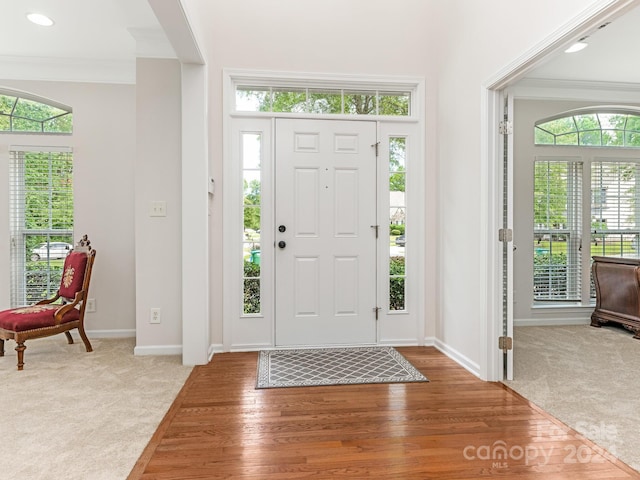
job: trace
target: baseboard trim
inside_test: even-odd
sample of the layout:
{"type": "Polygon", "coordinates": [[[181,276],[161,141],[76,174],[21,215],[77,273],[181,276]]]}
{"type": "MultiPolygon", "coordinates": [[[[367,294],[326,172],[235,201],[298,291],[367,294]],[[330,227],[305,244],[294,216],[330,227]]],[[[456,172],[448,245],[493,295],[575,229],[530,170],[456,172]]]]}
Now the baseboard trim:
{"type": "Polygon", "coordinates": [[[445,343],[438,339],[435,339],[434,345],[439,351],[443,353],[471,373],[480,379],[480,368],[478,364],[445,343]]]}
{"type": "Polygon", "coordinates": [[[543,318],[535,319],[537,318],[526,319],[522,319],[514,320],[514,327],[539,326],[561,326],[565,325],[569,326],[576,325],[590,325],[590,319],[582,317],[576,317],[574,318],[557,318],[553,319],[543,318]]]}
{"type": "Polygon", "coordinates": [[[216,353],[223,353],[224,349],[222,344],[210,344],[209,348],[208,349],[208,361],[212,361],[211,360],[216,353]]]}
{"type": "Polygon", "coordinates": [[[166,355],[182,355],[182,345],[157,345],[155,346],[136,346],[134,349],[134,355],[137,356],[166,355]]]}
{"type": "Polygon", "coordinates": [[[136,329],[121,329],[119,330],[87,330],[86,332],[88,337],[91,338],[136,338],[136,329]]]}

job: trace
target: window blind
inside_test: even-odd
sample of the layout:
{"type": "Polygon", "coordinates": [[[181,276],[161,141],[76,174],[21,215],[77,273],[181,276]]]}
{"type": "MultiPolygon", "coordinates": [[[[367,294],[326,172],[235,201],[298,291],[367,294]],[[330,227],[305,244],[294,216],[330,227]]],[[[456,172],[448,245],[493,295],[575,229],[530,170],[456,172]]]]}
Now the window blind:
{"type": "Polygon", "coordinates": [[[10,149],[10,173],[9,177],[11,250],[11,303],[13,307],[32,303],[51,296],[57,291],[62,274],[64,258],[73,244],[73,173],[72,154],[70,149],[64,148],[21,147],[13,145],[10,149]]]}
{"type": "Polygon", "coordinates": [[[534,246],[533,250],[534,278],[534,300],[562,300],[581,301],[581,283],[582,263],[581,258],[582,240],[581,236],[582,226],[582,162],[577,160],[537,158],[534,164],[534,246]]]}
{"type": "Polygon", "coordinates": [[[637,162],[601,160],[592,162],[591,172],[592,184],[592,239],[594,243],[591,250],[594,255],[603,255],[629,257],[638,257],[638,236],[640,232],[640,166],[637,162]]]}

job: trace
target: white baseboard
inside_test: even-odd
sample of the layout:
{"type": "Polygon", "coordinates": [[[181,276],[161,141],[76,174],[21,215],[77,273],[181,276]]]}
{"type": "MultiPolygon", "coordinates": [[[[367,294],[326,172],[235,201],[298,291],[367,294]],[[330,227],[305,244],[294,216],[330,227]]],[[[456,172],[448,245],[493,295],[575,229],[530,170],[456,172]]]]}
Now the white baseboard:
{"type": "Polygon", "coordinates": [[[590,324],[590,318],[578,317],[573,318],[538,318],[522,319],[514,320],[514,327],[535,326],[552,326],[575,325],[586,325],[590,324]]]}
{"type": "Polygon", "coordinates": [[[453,348],[439,340],[440,339],[435,339],[434,346],[440,351],[446,355],[468,371],[480,379],[480,368],[478,364],[472,361],[467,357],[463,355],[459,352],[453,348]]]}
{"type": "Polygon", "coordinates": [[[208,361],[211,361],[212,357],[217,353],[223,353],[224,349],[222,344],[211,344],[208,349],[208,361]]]}
{"type": "Polygon", "coordinates": [[[182,345],[159,345],[157,346],[136,346],[134,349],[134,355],[137,356],[164,355],[182,355],[182,345]]]}
{"type": "Polygon", "coordinates": [[[136,329],[123,329],[119,330],[86,330],[87,335],[90,339],[93,338],[135,338],[136,334],[136,329]]]}

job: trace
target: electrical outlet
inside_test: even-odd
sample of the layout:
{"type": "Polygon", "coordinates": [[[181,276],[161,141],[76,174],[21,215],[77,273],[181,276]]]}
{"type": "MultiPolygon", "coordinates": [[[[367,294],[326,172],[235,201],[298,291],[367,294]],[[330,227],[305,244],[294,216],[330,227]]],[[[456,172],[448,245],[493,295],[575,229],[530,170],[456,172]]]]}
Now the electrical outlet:
{"type": "Polygon", "coordinates": [[[86,304],[86,312],[90,313],[95,312],[96,312],[96,302],[95,298],[88,298],[86,304]]]}
{"type": "Polygon", "coordinates": [[[152,324],[157,324],[161,323],[161,309],[159,308],[151,308],[150,311],[150,318],[149,322],[152,324]]]}

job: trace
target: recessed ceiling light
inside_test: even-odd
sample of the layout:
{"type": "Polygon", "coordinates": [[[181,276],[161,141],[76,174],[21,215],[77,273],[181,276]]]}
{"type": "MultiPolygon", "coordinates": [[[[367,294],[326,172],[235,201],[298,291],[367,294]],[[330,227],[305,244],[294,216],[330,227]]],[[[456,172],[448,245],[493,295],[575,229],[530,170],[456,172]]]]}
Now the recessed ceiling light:
{"type": "Polygon", "coordinates": [[[585,42],[576,42],[564,51],[566,53],[574,53],[582,50],[588,46],[589,45],[585,42]]]}
{"type": "Polygon", "coordinates": [[[28,19],[29,20],[33,23],[40,26],[52,26],[55,22],[50,18],[45,15],[37,13],[30,13],[26,15],[28,19]]]}

